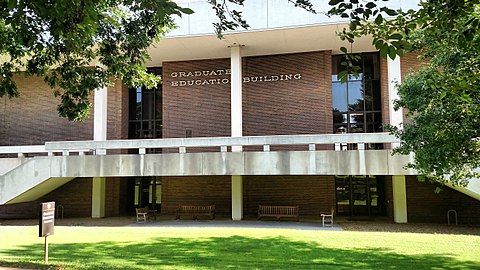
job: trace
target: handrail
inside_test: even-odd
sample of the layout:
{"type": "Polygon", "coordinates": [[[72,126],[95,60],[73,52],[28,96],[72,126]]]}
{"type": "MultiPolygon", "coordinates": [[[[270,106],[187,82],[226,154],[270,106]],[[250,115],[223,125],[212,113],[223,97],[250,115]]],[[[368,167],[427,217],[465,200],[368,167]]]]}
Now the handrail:
{"type": "Polygon", "coordinates": [[[45,153],[49,152],[45,149],[45,145],[24,145],[22,146],[0,146],[0,154],[8,154],[27,153],[45,153]]]}
{"type": "Polygon", "coordinates": [[[178,148],[180,153],[186,152],[186,148],[213,147],[220,147],[220,152],[226,152],[229,147],[256,146],[263,146],[263,151],[269,151],[271,145],[308,145],[308,150],[316,150],[316,145],[328,144],[333,145],[358,144],[358,150],[365,149],[363,144],[372,143],[398,143],[399,141],[396,137],[387,133],[357,133],[353,134],[313,134],[291,135],[255,136],[233,137],[208,137],[186,138],[146,139],[122,140],[92,141],[61,141],[47,142],[43,145],[19,146],[0,146],[0,154],[18,154],[18,157],[23,157],[27,154],[32,153],[47,153],[51,156],[54,153],[62,153],[62,155],[68,155],[72,152],[76,152],[83,156],[87,152],[92,152],[97,155],[105,155],[107,150],[122,149],[138,149],[139,154],[146,154],[146,149],[169,148],[178,148]]]}
{"type": "Polygon", "coordinates": [[[114,149],[135,149],[158,148],[175,148],[198,147],[219,147],[236,146],[289,145],[333,144],[356,143],[360,144],[369,143],[398,143],[399,141],[396,137],[387,133],[357,133],[355,134],[345,134],[289,135],[259,136],[229,137],[208,137],[186,138],[150,139],[120,140],[94,141],[85,141],[47,142],[44,147],[50,151],[56,151],[60,150],[75,151],[81,149],[101,150],[114,149]]]}

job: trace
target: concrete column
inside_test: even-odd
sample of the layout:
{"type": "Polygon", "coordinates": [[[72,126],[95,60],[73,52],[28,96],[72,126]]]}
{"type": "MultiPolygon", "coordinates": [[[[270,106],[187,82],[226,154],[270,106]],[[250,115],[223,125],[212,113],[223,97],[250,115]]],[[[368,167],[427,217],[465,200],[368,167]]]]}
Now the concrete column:
{"type": "Polygon", "coordinates": [[[94,141],[103,141],[107,139],[107,98],[108,92],[106,87],[102,88],[99,88],[94,91],[94,141]]]}
{"type": "MultiPolygon", "coordinates": [[[[243,128],[242,123],[243,119],[242,110],[242,86],[243,80],[242,71],[242,67],[241,46],[236,44],[230,47],[231,53],[231,137],[239,137],[243,136],[243,128]]],[[[233,146],[231,151],[238,152],[242,151],[242,146],[233,146]]]]}
{"type": "Polygon", "coordinates": [[[92,187],[92,218],[101,218],[105,217],[105,194],[106,178],[102,177],[95,177],[93,178],[92,187]]]}
{"type": "MultiPolygon", "coordinates": [[[[390,124],[394,126],[400,127],[403,122],[403,109],[399,107],[399,110],[395,111],[393,101],[399,98],[398,93],[396,86],[397,82],[399,85],[401,82],[401,66],[400,57],[397,56],[394,60],[387,58],[388,82],[389,106],[389,114],[390,124]]],[[[399,145],[398,143],[394,143],[391,147],[398,147],[399,145]]]]}
{"type": "Polygon", "coordinates": [[[404,175],[393,175],[392,178],[393,198],[394,222],[399,223],[407,223],[407,209],[406,186],[406,179],[404,175]]]}
{"type": "Polygon", "coordinates": [[[232,220],[242,220],[243,218],[243,177],[239,175],[233,175],[232,178],[232,220]]]}

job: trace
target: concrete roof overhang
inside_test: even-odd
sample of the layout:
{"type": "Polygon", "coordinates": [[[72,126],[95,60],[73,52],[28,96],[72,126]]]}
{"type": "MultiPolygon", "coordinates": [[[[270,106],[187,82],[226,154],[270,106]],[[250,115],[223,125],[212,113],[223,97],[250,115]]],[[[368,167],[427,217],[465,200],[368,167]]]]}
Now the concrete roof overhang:
{"type": "MultiPolygon", "coordinates": [[[[250,31],[243,31],[225,34],[223,39],[219,39],[216,35],[212,34],[193,36],[182,36],[166,37],[149,49],[151,60],[146,63],[148,67],[161,66],[163,62],[207,59],[230,58],[230,53],[229,46],[236,45],[242,45],[242,56],[251,56],[281,54],[314,51],[331,50],[333,54],[340,54],[339,48],[344,46],[350,49],[350,43],[340,40],[336,33],[342,30],[345,24],[325,24],[321,25],[313,25],[297,27],[250,31]]],[[[352,47],[353,52],[370,52],[375,50],[371,43],[371,37],[362,37],[355,40],[352,47]]]]}

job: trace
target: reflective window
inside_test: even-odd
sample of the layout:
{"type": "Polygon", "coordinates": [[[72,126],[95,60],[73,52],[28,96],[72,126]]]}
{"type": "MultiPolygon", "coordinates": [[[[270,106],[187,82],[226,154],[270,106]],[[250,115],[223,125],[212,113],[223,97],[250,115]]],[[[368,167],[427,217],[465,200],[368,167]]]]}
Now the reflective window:
{"type": "Polygon", "coordinates": [[[334,133],[351,133],[378,132],[382,132],[381,106],[382,102],[381,98],[380,77],[380,63],[378,53],[366,53],[359,55],[360,59],[357,64],[360,69],[358,76],[350,74],[346,83],[340,83],[338,76],[339,72],[346,70],[346,65],[342,64],[345,56],[339,55],[333,56],[332,61],[332,104],[334,133]]]}
{"type": "MultiPolygon", "coordinates": [[[[129,96],[129,138],[132,139],[155,138],[162,138],[162,86],[160,83],[155,89],[148,89],[144,87],[139,87],[135,89],[130,89],[129,96]]],[[[161,75],[163,69],[159,68],[150,68],[148,71],[157,75],[161,75]]]]}

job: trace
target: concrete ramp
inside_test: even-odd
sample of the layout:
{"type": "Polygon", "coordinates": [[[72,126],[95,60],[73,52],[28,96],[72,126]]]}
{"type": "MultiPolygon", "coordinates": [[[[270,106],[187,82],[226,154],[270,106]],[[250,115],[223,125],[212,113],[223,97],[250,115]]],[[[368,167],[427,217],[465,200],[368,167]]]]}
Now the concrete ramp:
{"type": "Polygon", "coordinates": [[[66,183],[74,178],[66,178],[52,177],[50,169],[51,167],[51,158],[46,157],[44,158],[34,158],[29,160],[0,176],[0,205],[32,201],[38,199],[66,183]]]}
{"type": "Polygon", "coordinates": [[[472,179],[471,178],[467,187],[454,186],[447,184],[447,186],[451,187],[451,188],[463,193],[475,199],[480,200],[480,179],[476,178],[472,179]]]}
{"type": "MultiPolygon", "coordinates": [[[[289,151],[267,152],[225,152],[191,153],[154,154],[136,155],[94,155],[72,156],[46,156],[29,159],[17,166],[0,177],[0,205],[32,201],[38,199],[73,179],[77,177],[121,177],[144,176],[192,176],[225,175],[417,175],[415,171],[403,169],[403,165],[412,161],[412,156],[391,155],[390,150],[354,151],[326,151],[289,151]]],[[[468,187],[451,187],[480,201],[480,179],[472,179],[468,187]]]]}

